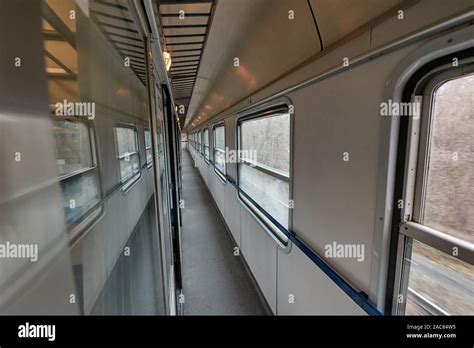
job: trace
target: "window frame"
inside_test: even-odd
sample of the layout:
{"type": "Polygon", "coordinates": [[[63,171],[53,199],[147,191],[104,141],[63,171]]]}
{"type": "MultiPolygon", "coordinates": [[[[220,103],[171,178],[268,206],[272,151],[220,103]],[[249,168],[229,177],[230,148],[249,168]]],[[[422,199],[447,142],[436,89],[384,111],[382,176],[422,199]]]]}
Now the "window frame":
{"type": "Polygon", "coordinates": [[[228,162],[224,161],[224,173],[219,170],[216,165],[216,151],[223,151],[225,157],[226,149],[226,132],[225,123],[223,122],[218,122],[220,123],[213,124],[212,127],[212,137],[213,165],[215,174],[222,180],[225,185],[227,182],[227,163],[228,162]],[[220,128],[218,127],[223,127],[224,133],[224,150],[217,150],[215,144],[216,144],[215,137],[216,132],[216,128],[220,128]]]}
{"type": "Polygon", "coordinates": [[[142,174],[141,158],[140,153],[139,134],[136,125],[132,124],[122,123],[118,123],[113,126],[116,152],[116,158],[118,161],[118,166],[120,182],[119,184],[123,193],[127,193],[132,186],[141,178],[142,174]],[[129,155],[138,155],[138,165],[139,171],[135,174],[128,178],[127,180],[123,181],[121,174],[120,162],[125,156],[120,156],[118,146],[117,131],[116,133],[117,128],[123,128],[132,129],[135,134],[135,142],[137,147],[135,152],[129,155]]]}
{"type": "MultiPolygon", "coordinates": [[[[427,177],[431,135],[431,130],[433,118],[433,105],[436,92],[438,88],[448,81],[470,75],[462,73],[462,68],[454,68],[448,71],[439,73],[434,73],[427,77],[428,80],[423,92],[420,120],[416,122],[411,118],[409,122],[409,130],[407,154],[407,160],[405,168],[404,202],[406,202],[402,211],[402,215],[404,222],[400,229],[400,233],[418,240],[444,252],[451,251],[454,246],[461,247],[465,246],[462,239],[450,235],[446,233],[427,226],[422,223],[422,219],[426,181],[427,177]],[[429,91],[429,100],[426,98],[429,91]]],[[[459,257],[462,259],[466,254],[460,253],[459,257]]],[[[469,262],[466,258],[464,261],[469,262]]]]}
{"type": "Polygon", "coordinates": [[[433,109],[437,89],[449,81],[474,74],[474,62],[468,61],[459,62],[459,67],[453,67],[451,63],[440,66],[418,79],[411,102],[420,103],[420,116],[418,120],[410,117],[407,130],[405,164],[403,176],[403,205],[400,219],[393,222],[399,224],[398,233],[398,247],[396,252],[395,283],[392,296],[393,300],[392,313],[398,315],[405,315],[407,301],[409,274],[409,262],[404,262],[405,258],[411,261],[412,243],[416,240],[445,254],[452,256],[453,247],[457,247],[459,251],[457,258],[472,265],[474,260],[472,246],[469,242],[423,224],[423,215],[430,154],[430,146],[432,138],[432,127],[434,116],[433,109]],[[401,304],[397,299],[401,293],[405,297],[401,304]],[[472,71],[465,71],[465,64],[470,65],[472,71]]]}
{"type": "MultiPolygon", "coordinates": [[[[235,123],[236,137],[236,148],[238,154],[241,147],[241,124],[249,120],[273,116],[280,111],[284,111],[289,114],[289,133],[289,171],[288,175],[285,179],[289,186],[289,201],[293,200],[293,170],[294,166],[293,162],[294,158],[294,112],[290,112],[292,103],[286,96],[268,103],[266,103],[258,107],[252,107],[244,110],[237,114],[235,123]]],[[[239,154],[237,157],[237,178],[236,183],[239,188],[238,194],[238,198],[241,203],[251,214],[262,227],[265,231],[283,251],[287,253],[291,250],[291,241],[276,224],[263,214],[258,207],[242,194],[242,192],[250,197],[252,197],[240,188],[240,172],[239,167],[241,163],[239,154]]],[[[264,166],[258,165],[252,168],[259,170],[280,180],[281,173],[276,172],[270,168],[263,169],[264,166]]],[[[288,208],[288,224],[287,231],[292,230],[293,216],[293,208],[288,208]]],[[[271,214],[261,207],[266,213],[271,216],[271,214]]],[[[272,217],[276,222],[276,219],[272,217]]],[[[248,165],[248,163],[243,164],[248,165]]]]}

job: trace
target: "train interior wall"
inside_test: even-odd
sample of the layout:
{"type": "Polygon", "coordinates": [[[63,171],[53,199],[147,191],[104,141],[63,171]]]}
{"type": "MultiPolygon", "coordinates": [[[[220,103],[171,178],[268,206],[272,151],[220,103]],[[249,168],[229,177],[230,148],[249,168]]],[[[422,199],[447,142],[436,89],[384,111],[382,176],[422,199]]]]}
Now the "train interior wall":
{"type": "MultiPolygon", "coordinates": [[[[346,259],[330,259],[329,264],[351,283],[366,294],[375,303],[381,303],[380,289],[385,287],[385,279],[381,279],[382,258],[381,224],[384,218],[379,215],[383,205],[378,196],[386,188],[380,185],[380,177],[386,164],[387,140],[390,136],[390,125],[379,116],[380,103],[387,99],[387,82],[394,78],[392,74],[400,65],[407,64],[405,58],[431,40],[432,38],[421,39],[361,64],[354,65],[323,77],[318,81],[284,95],[294,108],[293,139],[293,230],[320,255],[324,255],[324,247],[336,240],[351,244],[366,244],[365,260],[361,263],[346,259]],[[342,157],[345,152],[349,152],[350,160],[345,162],[342,157]]],[[[366,313],[353,301],[298,248],[294,246],[288,254],[280,250],[240,201],[236,189],[228,183],[223,182],[195,148],[189,145],[189,150],[199,171],[270,306],[273,312],[278,315],[317,314],[362,315],[366,313]]],[[[254,104],[302,81],[308,76],[316,76],[340,67],[345,58],[351,61],[387,43],[398,34],[386,29],[393,27],[394,18],[380,23],[353,39],[331,50],[326,54],[242,100],[193,130],[208,128],[212,138],[212,125],[225,121],[226,147],[237,151],[236,120],[240,111],[254,104]]],[[[227,172],[234,180],[238,177],[236,163],[227,163],[227,172]]],[[[410,20],[408,26],[397,26],[407,33],[423,24],[410,20]]],[[[410,17],[422,11],[422,7],[415,6],[406,10],[410,17]]],[[[467,3],[459,3],[446,11],[454,13],[465,7],[467,3]]]]}

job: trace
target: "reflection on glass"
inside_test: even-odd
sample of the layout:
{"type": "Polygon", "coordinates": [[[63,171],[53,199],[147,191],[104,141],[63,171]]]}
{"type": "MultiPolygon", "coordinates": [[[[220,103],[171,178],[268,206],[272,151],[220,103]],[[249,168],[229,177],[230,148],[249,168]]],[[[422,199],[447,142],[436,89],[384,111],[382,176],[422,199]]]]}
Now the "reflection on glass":
{"type": "Polygon", "coordinates": [[[146,162],[147,164],[151,164],[153,160],[152,149],[151,133],[149,130],[145,130],[144,134],[145,142],[146,158],[146,162]]]}
{"type": "Polygon", "coordinates": [[[124,183],[132,178],[137,175],[140,171],[140,167],[138,153],[138,148],[137,137],[135,129],[127,127],[116,127],[116,135],[118,151],[118,155],[120,163],[120,169],[121,179],[122,183],[124,183]]]}
{"type": "Polygon", "coordinates": [[[63,202],[65,211],[66,224],[72,224],[74,223],[98,203],[100,199],[97,180],[94,172],[87,172],[62,180],[61,184],[64,200],[63,202]]]}
{"type": "Polygon", "coordinates": [[[69,174],[82,169],[93,167],[89,129],[86,125],[82,123],[63,120],[53,120],[53,133],[54,135],[57,160],[56,161],[59,175],[69,174]]]}

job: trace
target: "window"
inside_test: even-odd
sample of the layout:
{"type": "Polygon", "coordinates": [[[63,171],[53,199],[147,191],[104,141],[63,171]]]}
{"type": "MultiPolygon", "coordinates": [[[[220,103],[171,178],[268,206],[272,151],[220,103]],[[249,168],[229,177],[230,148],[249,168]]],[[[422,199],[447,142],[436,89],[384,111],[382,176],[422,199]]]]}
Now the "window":
{"type": "Polygon", "coordinates": [[[225,181],[226,179],[226,171],[225,148],[225,125],[222,124],[214,126],[213,131],[214,138],[213,145],[214,145],[213,150],[214,171],[225,181]]]}
{"type": "Polygon", "coordinates": [[[91,140],[89,128],[83,123],[64,120],[53,120],[53,132],[56,145],[56,152],[57,158],[56,163],[59,176],[69,175],[74,173],[94,166],[92,149],[91,144],[91,140]]]}
{"type": "Polygon", "coordinates": [[[428,166],[422,208],[422,213],[419,219],[423,224],[458,238],[474,243],[474,223],[472,219],[474,203],[474,113],[474,75],[449,81],[441,85],[435,92],[432,112],[431,135],[428,158],[428,166]]]}
{"type": "Polygon", "coordinates": [[[202,154],[202,132],[200,131],[196,134],[198,134],[198,138],[197,151],[202,154]]]}
{"type": "Polygon", "coordinates": [[[205,160],[209,165],[209,132],[207,127],[203,132],[203,138],[204,156],[205,160]]]}
{"type": "Polygon", "coordinates": [[[126,126],[120,126],[115,128],[116,134],[118,156],[120,167],[120,172],[121,182],[125,184],[124,189],[128,188],[132,183],[140,177],[140,164],[138,150],[138,139],[136,130],[134,128],[126,126]]]}
{"type": "Polygon", "coordinates": [[[165,160],[164,141],[163,128],[163,124],[162,122],[158,122],[156,130],[157,139],[156,150],[158,158],[158,161],[157,163],[161,176],[164,172],[166,167],[165,164],[165,160]]]}
{"type": "Polygon", "coordinates": [[[152,166],[153,162],[152,145],[151,134],[150,130],[145,130],[144,132],[145,146],[146,156],[146,160],[147,166],[150,168],[152,166]]]}
{"type": "Polygon", "coordinates": [[[415,188],[404,197],[409,202],[413,202],[413,208],[405,207],[400,232],[404,239],[400,288],[401,298],[407,300],[399,304],[396,311],[400,314],[417,315],[474,315],[474,273],[473,260],[474,238],[474,180],[474,114],[474,75],[461,76],[456,69],[430,78],[421,101],[422,108],[420,122],[411,121],[412,127],[409,156],[410,165],[405,178],[405,188],[411,179],[415,188]],[[415,137],[419,130],[420,138],[415,137]]]}
{"type": "MultiPolygon", "coordinates": [[[[239,133],[239,149],[238,178],[239,188],[285,228],[289,229],[290,205],[290,147],[291,117],[286,107],[279,107],[266,111],[263,116],[258,115],[248,118],[243,118],[238,121],[239,133]]],[[[276,235],[281,242],[287,243],[287,237],[253,204],[243,195],[239,193],[242,199],[262,220],[276,235]]]]}
{"type": "Polygon", "coordinates": [[[58,119],[53,120],[53,133],[55,142],[56,156],[56,164],[63,196],[65,219],[67,224],[71,225],[77,222],[100,202],[100,195],[98,181],[98,173],[94,153],[92,130],[84,123],[58,119]]]}

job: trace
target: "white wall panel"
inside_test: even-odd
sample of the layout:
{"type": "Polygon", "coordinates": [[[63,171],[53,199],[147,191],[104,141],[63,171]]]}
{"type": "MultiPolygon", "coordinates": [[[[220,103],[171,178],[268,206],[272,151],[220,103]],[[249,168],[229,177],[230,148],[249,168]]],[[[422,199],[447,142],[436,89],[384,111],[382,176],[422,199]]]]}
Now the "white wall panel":
{"type": "Polygon", "coordinates": [[[220,180],[215,180],[214,182],[214,186],[216,201],[218,207],[222,215],[224,215],[225,203],[225,184],[220,180]]]}
{"type": "Polygon", "coordinates": [[[242,253],[267,301],[273,312],[276,313],[276,288],[277,266],[277,246],[270,238],[244,206],[241,210],[241,247],[242,253]]]}
{"type": "Polygon", "coordinates": [[[293,93],[290,98],[295,106],[294,179],[293,183],[295,207],[293,214],[293,230],[299,235],[320,255],[324,255],[326,245],[334,243],[362,245],[365,250],[363,262],[359,262],[352,258],[332,258],[327,261],[361,290],[369,294],[374,230],[378,166],[382,118],[380,114],[380,105],[384,97],[385,86],[393,69],[403,56],[399,51],[353,68],[293,93]],[[347,152],[349,161],[344,161],[343,156],[347,152]]]}
{"type": "MultiPolygon", "coordinates": [[[[216,200],[216,198],[215,189],[217,177],[213,174],[212,174],[209,179],[209,184],[208,186],[211,193],[214,199],[215,202],[216,200]]],[[[211,169],[213,170],[213,166],[211,169]]]]}
{"type": "MultiPolygon", "coordinates": [[[[79,249],[79,252],[83,251],[84,255],[79,255],[80,258],[83,264],[83,274],[87,276],[87,281],[83,281],[84,309],[85,313],[90,313],[107,279],[107,274],[106,261],[104,255],[105,246],[103,239],[104,220],[100,220],[89,233],[85,236],[83,240],[78,243],[83,243],[83,247],[79,249]]],[[[73,253],[76,249],[72,249],[73,253]]],[[[74,259],[74,253],[72,258],[74,259]]]]}
{"type": "Polygon", "coordinates": [[[106,213],[103,218],[104,229],[103,230],[104,251],[107,274],[110,274],[121,250],[121,239],[128,227],[128,223],[123,223],[123,220],[120,216],[126,208],[119,196],[121,194],[114,194],[105,202],[104,207],[106,213]]]}
{"type": "Polygon", "coordinates": [[[362,315],[367,314],[350,298],[299,249],[293,246],[292,251],[288,254],[278,251],[278,315],[362,315]],[[290,295],[292,297],[293,303],[290,303],[290,295]]]}
{"type": "MultiPolygon", "coordinates": [[[[238,201],[236,189],[230,184],[228,182],[225,186],[225,204],[224,215],[227,224],[232,234],[234,239],[239,247],[241,246],[240,216],[240,202],[238,201]]],[[[216,180],[221,180],[217,177],[216,175],[216,180]]]]}

